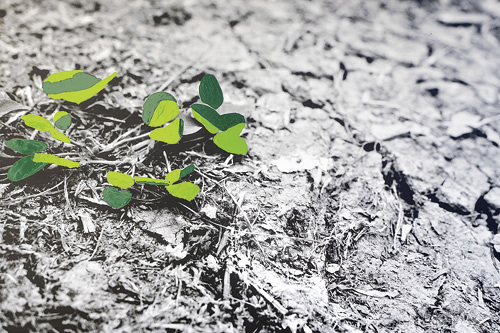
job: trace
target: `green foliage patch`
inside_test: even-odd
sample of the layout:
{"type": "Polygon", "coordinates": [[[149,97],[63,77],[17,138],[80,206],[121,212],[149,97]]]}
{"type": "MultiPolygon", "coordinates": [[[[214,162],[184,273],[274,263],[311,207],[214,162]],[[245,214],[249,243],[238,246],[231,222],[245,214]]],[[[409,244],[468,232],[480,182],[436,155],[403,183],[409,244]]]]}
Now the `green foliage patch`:
{"type": "MultiPolygon", "coordinates": [[[[199,95],[202,103],[191,104],[192,116],[210,133],[214,135],[213,142],[224,151],[232,154],[245,155],[248,151],[247,143],[240,135],[244,128],[246,121],[244,116],[238,113],[220,114],[217,110],[224,102],[222,90],[215,76],[208,74],[201,79],[199,87],[199,95]]],[[[164,186],[168,193],[173,197],[189,201],[193,200],[200,191],[200,187],[192,182],[180,182],[180,180],[192,173],[196,167],[191,164],[182,169],[176,169],[167,173],[164,180],[147,177],[129,175],[121,172],[111,171],[107,173],[106,178],[110,186],[105,187],[102,193],[103,200],[113,208],[120,209],[126,206],[132,199],[132,194],[128,189],[136,184],[143,186],[164,186]]],[[[171,145],[179,143],[184,133],[184,120],[179,117],[179,106],[175,97],[168,92],[155,92],[147,97],[143,105],[141,118],[145,125],[154,128],[149,134],[149,139],[171,145]]],[[[116,72],[102,80],[80,70],[54,72],[42,84],[43,91],[51,98],[79,104],[95,95],[104,88],[117,74],[116,72]]],[[[42,152],[49,148],[46,143],[38,140],[17,138],[5,142],[6,147],[25,156],[13,164],[8,171],[7,178],[14,182],[30,177],[41,170],[48,164],[54,164],[68,168],[79,167],[81,163],[42,152]]],[[[27,114],[21,117],[25,125],[41,132],[48,132],[52,138],[63,143],[71,143],[70,138],[61,132],[70,128],[72,124],[72,117],[67,111],[58,111],[53,115],[52,122],[39,115],[27,114]]]]}
{"type": "Polygon", "coordinates": [[[198,104],[191,105],[191,110],[194,118],[202,124],[208,132],[215,135],[213,140],[216,145],[223,150],[232,154],[243,155],[248,152],[248,147],[245,140],[239,136],[245,126],[246,122],[244,116],[238,113],[220,114],[216,109],[222,105],[223,101],[223,95],[219,83],[213,75],[207,74],[202,79],[200,84],[199,91],[201,101],[208,105],[198,104]]]}

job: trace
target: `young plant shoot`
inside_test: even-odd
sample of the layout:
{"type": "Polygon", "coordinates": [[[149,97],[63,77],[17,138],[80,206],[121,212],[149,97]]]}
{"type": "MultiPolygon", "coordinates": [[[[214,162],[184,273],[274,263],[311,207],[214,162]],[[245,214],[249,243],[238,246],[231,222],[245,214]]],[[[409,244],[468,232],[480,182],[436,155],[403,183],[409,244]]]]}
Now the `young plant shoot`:
{"type": "Polygon", "coordinates": [[[170,172],[166,175],[165,180],[146,177],[141,177],[137,176],[133,178],[129,175],[118,172],[109,172],[106,177],[109,183],[116,187],[108,187],[103,190],[103,198],[111,207],[119,209],[127,205],[130,201],[132,197],[131,191],[126,190],[136,183],[140,185],[145,185],[164,186],[170,194],[174,197],[190,201],[199,193],[200,189],[198,185],[190,182],[183,182],[178,184],[174,184],[187,175],[194,171],[194,166],[192,164],[183,169],[177,169],[170,172]],[[116,189],[121,187],[122,191],[116,189]]]}
{"type": "MultiPolygon", "coordinates": [[[[80,167],[80,163],[41,152],[48,148],[47,144],[38,140],[16,139],[5,141],[5,145],[12,150],[27,156],[19,160],[10,167],[7,174],[8,179],[15,182],[22,180],[33,175],[44,168],[48,163],[70,168],[80,167]]],[[[50,121],[38,115],[29,114],[23,116],[22,119],[27,126],[43,132],[49,132],[53,138],[64,143],[69,143],[70,139],[65,135],[58,131],[50,121]]],[[[62,130],[69,128],[71,124],[71,116],[65,112],[61,111],[54,116],[54,122],[57,127],[62,130]]]]}
{"type": "Polygon", "coordinates": [[[223,104],[223,93],[217,80],[213,75],[207,74],[202,79],[199,88],[200,100],[208,105],[200,104],[193,104],[191,108],[194,118],[200,122],[210,134],[215,134],[213,141],[218,147],[227,152],[232,154],[245,155],[248,151],[248,147],[246,141],[239,136],[245,126],[245,120],[244,116],[238,113],[232,113],[220,115],[216,110],[223,104]]]}
{"type": "MultiPolygon", "coordinates": [[[[207,74],[202,79],[199,86],[199,95],[202,103],[192,104],[191,109],[193,117],[212,134],[214,134],[213,143],[228,153],[243,155],[248,152],[247,142],[240,136],[247,120],[239,113],[220,114],[217,110],[224,102],[222,90],[217,80],[213,75],[207,74]]],[[[192,164],[184,168],[173,170],[166,175],[164,180],[147,177],[129,175],[121,172],[108,172],[106,176],[109,186],[103,189],[103,199],[110,206],[117,209],[125,207],[132,199],[132,194],[128,189],[136,184],[141,185],[164,186],[171,196],[189,201],[193,200],[200,191],[200,187],[192,182],[178,182],[195,170],[192,164]]],[[[184,133],[184,121],[179,117],[179,107],[176,98],[167,92],[157,92],[148,96],[143,105],[142,120],[147,126],[154,128],[149,134],[152,140],[169,144],[178,144],[184,133]]],[[[116,72],[102,80],[80,70],[55,72],[43,82],[42,89],[49,97],[79,104],[89,99],[105,88],[108,83],[116,76],[116,72]]],[[[54,164],[68,168],[79,167],[81,163],[42,152],[48,148],[47,144],[37,140],[13,139],[4,142],[8,148],[25,156],[12,165],[7,174],[8,179],[14,182],[27,178],[41,170],[48,164],[54,164]]],[[[53,139],[65,143],[70,143],[70,138],[61,132],[68,129],[72,124],[72,116],[65,111],[58,111],[53,115],[52,122],[39,115],[29,114],[22,116],[25,125],[41,132],[48,132],[53,139]]]]}

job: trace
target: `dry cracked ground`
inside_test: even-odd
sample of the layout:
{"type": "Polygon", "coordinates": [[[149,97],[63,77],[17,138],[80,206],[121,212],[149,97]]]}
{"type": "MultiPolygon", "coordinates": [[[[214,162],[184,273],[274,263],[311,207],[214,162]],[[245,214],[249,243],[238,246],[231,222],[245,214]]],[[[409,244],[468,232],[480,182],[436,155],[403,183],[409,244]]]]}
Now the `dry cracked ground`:
{"type": "Polygon", "coordinates": [[[21,1],[5,0],[0,3],[1,142],[16,137],[32,137],[49,142],[51,152],[82,161],[82,167],[73,170],[49,169],[19,183],[10,183],[4,175],[18,156],[4,147],[1,152],[0,253],[0,331],[11,332],[500,332],[500,237],[497,233],[500,219],[500,92],[500,3],[494,0],[346,1],[21,1]],[[142,101],[151,93],[162,90],[175,94],[184,113],[197,98],[197,87],[204,72],[219,77],[225,96],[225,111],[243,113],[248,119],[243,135],[251,148],[247,156],[232,157],[216,149],[207,137],[189,140],[189,134],[177,147],[151,143],[140,119],[142,101]],[[103,204],[101,193],[108,170],[163,177],[169,166],[178,167],[191,163],[197,166],[191,179],[203,189],[192,203],[176,201],[160,189],[138,188],[129,207],[116,211],[103,204]],[[118,76],[100,95],[78,106],[51,100],[41,90],[41,82],[52,72],[80,68],[101,78],[117,70],[118,76]],[[29,112],[49,117],[61,109],[70,111],[75,121],[68,134],[75,144],[59,145],[43,134],[30,132],[18,118],[29,112]]]}

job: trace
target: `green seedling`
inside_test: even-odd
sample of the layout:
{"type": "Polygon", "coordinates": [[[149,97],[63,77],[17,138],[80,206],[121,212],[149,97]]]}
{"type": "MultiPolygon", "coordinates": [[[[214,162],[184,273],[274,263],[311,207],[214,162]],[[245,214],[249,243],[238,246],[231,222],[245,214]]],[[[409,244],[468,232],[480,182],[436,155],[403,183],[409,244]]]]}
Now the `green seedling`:
{"type": "Polygon", "coordinates": [[[99,79],[92,75],[79,70],[73,70],[71,71],[63,71],[51,74],[43,83],[42,87],[44,92],[50,97],[54,99],[61,99],[78,104],[92,97],[106,87],[106,86],[117,74],[116,72],[104,79],[99,79]]]}
{"type": "MultiPolygon", "coordinates": [[[[29,155],[17,161],[8,171],[7,176],[10,181],[18,181],[31,176],[41,170],[49,163],[69,168],[79,167],[80,163],[41,152],[48,148],[47,144],[37,140],[17,139],[13,139],[5,142],[5,145],[9,148],[24,155],[29,155]]],[[[26,126],[45,132],[49,132],[54,139],[68,144],[71,140],[65,135],[58,131],[50,121],[41,116],[30,114],[26,114],[22,118],[26,126]]],[[[66,112],[60,111],[55,114],[54,119],[55,124],[58,128],[63,130],[68,128],[71,124],[71,116],[66,112]]]]}
{"type": "Polygon", "coordinates": [[[34,154],[40,152],[44,150],[48,147],[46,143],[35,140],[14,139],[5,142],[5,145],[9,148],[15,151],[25,155],[29,155],[17,161],[8,171],[7,175],[8,179],[15,182],[26,178],[34,174],[42,169],[47,163],[38,163],[33,161],[34,154]]]}
{"type": "Polygon", "coordinates": [[[120,209],[127,205],[130,201],[132,197],[131,191],[126,190],[136,183],[140,185],[146,185],[165,186],[168,192],[175,197],[190,201],[199,193],[200,189],[198,185],[190,182],[185,182],[178,184],[173,184],[194,171],[194,165],[190,165],[183,169],[177,169],[172,171],[167,174],[165,180],[146,177],[135,177],[119,172],[109,172],[106,176],[109,183],[115,187],[108,187],[103,190],[103,197],[104,201],[114,208],[120,209]],[[122,189],[122,192],[116,188],[117,187],[122,189]]]}
{"type": "Polygon", "coordinates": [[[159,141],[169,144],[175,144],[179,142],[183,134],[184,123],[182,119],[179,118],[175,119],[179,114],[179,108],[176,99],[171,94],[164,92],[157,92],[150,95],[146,100],[143,105],[142,119],[145,124],[151,127],[157,127],[162,126],[168,122],[172,121],[170,124],[164,127],[153,130],[149,135],[152,140],[159,141]]]}
{"type": "Polygon", "coordinates": [[[80,163],[62,158],[50,154],[40,153],[48,147],[46,143],[36,140],[14,139],[5,142],[5,144],[8,148],[27,156],[19,160],[10,167],[7,174],[8,179],[15,182],[24,179],[33,175],[44,168],[49,163],[58,165],[69,168],[79,167],[80,163]]]}
{"type": "MultiPolygon", "coordinates": [[[[220,114],[217,110],[224,102],[222,90],[216,78],[212,75],[205,75],[200,82],[199,91],[200,98],[203,103],[193,104],[191,108],[194,118],[214,136],[213,141],[219,147],[229,153],[243,155],[248,152],[248,147],[246,142],[240,135],[245,126],[246,121],[243,115],[236,113],[220,114]]],[[[132,194],[128,189],[135,184],[143,185],[164,186],[169,193],[174,197],[190,201],[194,199],[200,190],[199,186],[190,182],[177,182],[195,170],[193,164],[185,168],[173,170],[166,175],[165,180],[138,176],[134,177],[120,172],[110,172],[106,175],[107,181],[113,186],[107,187],[103,190],[103,198],[110,206],[118,209],[127,205],[132,200],[132,194]]],[[[150,95],[143,104],[142,120],[147,126],[155,128],[149,133],[150,139],[170,144],[176,144],[181,140],[184,130],[184,121],[179,117],[179,107],[175,98],[171,94],[164,92],[157,92],[150,95]]],[[[43,90],[51,98],[60,99],[79,104],[95,95],[100,91],[116,76],[116,72],[102,80],[80,70],[55,72],[43,82],[43,90]]],[[[49,163],[69,168],[79,167],[80,163],[42,152],[49,147],[46,143],[36,140],[14,139],[5,142],[7,147],[26,156],[17,161],[8,171],[8,178],[12,181],[18,181],[26,178],[40,171],[49,163]]],[[[49,132],[53,139],[69,144],[70,139],[58,130],[64,131],[70,127],[72,122],[71,116],[66,111],[58,111],[53,118],[53,123],[41,116],[30,114],[24,115],[22,119],[26,125],[40,131],[49,132]]]]}
{"type": "Polygon", "coordinates": [[[202,79],[199,88],[200,100],[208,105],[198,104],[193,104],[191,108],[194,118],[202,124],[211,134],[215,134],[214,143],[220,148],[229,153],[234,154],[243,155],[248,152],[248,147],[246,141],[239,136],[245,125],[245,120],[244,116],[238,113],[232,113],[220,115],[216,110],[223,104],[223,93],[217,80],[213,75],[207,74],[202,79]]]}
{"type": "Polygon", "coordinates": [[[51,122],[41,116],[30,114],[22,116],[22,120],[23,120],[26,126],[31,127],[37,130],[44,132],[49,132],[52,137],[57,140],[65,143],[69,143],[70,139],[65,135],[57,130],[51,122]]]}

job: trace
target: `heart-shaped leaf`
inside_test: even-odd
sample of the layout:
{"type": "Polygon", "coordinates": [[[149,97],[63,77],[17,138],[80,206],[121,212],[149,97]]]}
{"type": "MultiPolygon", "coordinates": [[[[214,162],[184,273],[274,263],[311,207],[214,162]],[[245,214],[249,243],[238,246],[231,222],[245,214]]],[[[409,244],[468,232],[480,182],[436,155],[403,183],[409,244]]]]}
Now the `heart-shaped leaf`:
{"type": "Polygon", "coordinates": [[[182,136],[183,132],[183,119],[178,118],[170,124],[165,127],[153,130],[149,135],[152,140],[164,142],[168,144],[175,144],[179,142],[182,136]]]}
{"type": "Polygon", "coordinates": [[[69,168],[74,168],[80,166],[80,162],[77,162],[62,158],[58,157],[54,155],[42,153],[36,153],[33,158],[34,162],[55,164],[61,166],[63,166],[69,168]]]}
{"type": "Polygon", "coordinates": [[[120,188],[125,189],[130,187],[134,185],[134,179],[129,175],[123,173],[117,172],[108,172],[106,176],[107,179],[110,184],[120,188]]]}
{"type": "Polygon", "coordinates": [[[159,127],[172,120],[179,114],[179,108],[176,100],[171,94],[164,92],[157,92],[150,95],[146,100],[143,105],[143,111],[142,116],[143,122],[149,126],[154,127],[159,127]]]}
{"type": "Polygon", "coordinates": [[[216,135],[213,140],[216,145],[227,152],[232,154],[245,155],[248,151],[248,146],[245,140],[239,136],[245,125],[243,122],[226,130],[216,135]]]}
{"type": "Polygon", "coordinates": [[[131,201],[132,195],[128,190],[124,190],[120,191],[118,190],[114,187],[108,187],[103,190],[103,198],[106,203],[112,207],[115,208],[119,209],[125,206],[131,201]]]}
{"type": "Polygon", "coordinates": [[[22,116],[23,121],[24,121],[26,126],[31,127],[37,130],[46,132],[46,131],[50,132],[51,136],[55,139],[67,143],[71,142],[68,137],[57,130],[54,127],[48,120],[40,116],[31,114],[26,115],[22,116]]]}
{"type": "Polygon", "coordinates": [[[42,169],[48,163],[38,163],[33,161],[34,154],[23,158],[19,160],[10,167],[7,174],[8,179],[15,182],[26,178],[34,174],[42,169]]]}
{"type": "Polygon", "coordinates": [[[199,90],[199,94],[202,101],[210,106],[215,109],[219,108],[223,102],[223,94],[219,84],[216,78],[210,74],[206,74],[202,79],[200,83],[199,90]]]}
{"type": "Polygon", "coordinates": [[[6,146],[11,149],[22,154],[28,155],[40,152],[44,150],[48,147],[46,143],[39,141],[35,140],[19,139],[13,139],[5,142],[6,146]]]}
{"type": "Polygon", "coordinates": [[[65,130],[69,128],[72,122],[72,118],[71,117],[67,112],[63,111],[59,111],[54,115],[53,119],[55,127],[56,127],[62,130],[65,130]]]}
{"type": "Polygon", "coordinates": [[[52,74],[45,80],[42,86],[45,93],[50,97],[54,99],[60,99],[79,104],[92,97],[106,87],[106,85],[118,74],[115,72],[106,78],[101,80],[92,75],[79,70],[74,70],[72,71],[64,71],[52,74]]]}
{"type": "Polygon", "coordinates": [[[186,182],[178,184],[166,186],[167,191],[172,195],[172,196],[190,201],[198,194],[200,190],[199,186],[190,182],[186,182]]]}
{"type": "Polygon", "coordinates": [[[168,185],[170,184],[166,181],[153,178],[143,177],[137,177],[136,175],[135,180],[135,181],[137,184],[154,185],[158,185],[156,186],[163,185],[168,185]]]}
{"type": "Polygon", "coordinates": [[[193,104],[191,107],[193,115],[210,133],[214,134],[220,131],[224,131],[231,127],[241,123],[245,123],[245,118],[240,114],[236,113],[232,113],[221,115],[215,110],[205,105],[199,104],[193,104]]]}

